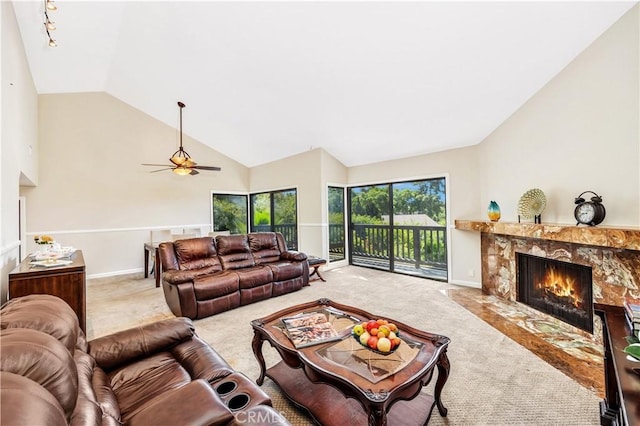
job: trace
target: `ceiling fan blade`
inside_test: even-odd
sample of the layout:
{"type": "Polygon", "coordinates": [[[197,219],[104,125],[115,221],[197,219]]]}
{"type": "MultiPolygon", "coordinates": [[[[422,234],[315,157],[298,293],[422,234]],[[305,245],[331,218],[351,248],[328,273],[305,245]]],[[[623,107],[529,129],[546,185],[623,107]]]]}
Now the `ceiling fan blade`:
{"type": "Polygon", "coordinates": [[[196,170],[192,169],[190,173],[188,174],[192,175],[196,175],[200,173],[196,170]]]}
{"type": "Polygon", "coordinates": [[[151,166],[168,167],[173,167],[172,165],[162,164],[152,164],[144,163],[140,165],[147,166],[151,166]]]}
{"type": "Polygon", "coordinates": [[[210,166],[194,166],[190,168],[204,170],[217,171],[221,171],[221,169],[220,167],[210,166]]]}
{"type": "Polygon", "coordinates": [[[150,173],[154,173],[167,170],[171,170],[172,168],[173,167],[170,167],[162,169],[151,171],[150,172],[150,173]]]}

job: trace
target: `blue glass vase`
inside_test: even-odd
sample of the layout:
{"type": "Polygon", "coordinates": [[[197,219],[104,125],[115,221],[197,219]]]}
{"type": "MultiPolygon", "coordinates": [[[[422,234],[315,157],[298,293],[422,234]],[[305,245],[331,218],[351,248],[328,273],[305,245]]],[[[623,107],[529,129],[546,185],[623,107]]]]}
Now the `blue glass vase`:
{"type": "Polygon", "coordinates": [[[500,208],[496,201],[491,200],[489,204],[487,212],[489,220],[493,222],[497,222],[500,219],[501,215],[500,208]]]}

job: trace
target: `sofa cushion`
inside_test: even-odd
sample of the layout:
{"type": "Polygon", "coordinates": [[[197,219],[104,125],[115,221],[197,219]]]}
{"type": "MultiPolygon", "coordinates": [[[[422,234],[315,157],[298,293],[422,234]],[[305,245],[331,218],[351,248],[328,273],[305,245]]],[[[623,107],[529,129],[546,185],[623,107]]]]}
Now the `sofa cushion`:
{"type": "Polygon", "coordinates": [[[273,282],[273,275],[271,270],[268,266],[259,266],[235,270],[239,277],[239,288],[242,289],[252,288],[273,282]]]}
{"type": "Polygon", "coordinates": [[[239,289],[239,279],[238,274],[232,271],[222,271],[222,272],[195,278],[193,282],[196,300],[206,300],[215,298],[237,292],[239,289]]]}
{"type": "Polygon", "coordinates": [[[29,425],[45,425],[49,426],[67,425],[64,411],[54,396],[49,393],[44,387],[29,379],[20,375],[0,370],[0,405],[2,409],[2,424],[29,425]]]}
{"type": "Polygon", "coordinates": [[[220,271],[220,268],[210,267],[206,268],[191,270],[168,270],[163,272],[163,279],[169,283],[175,285],[188,282],[192,282],[196,278],[209,275],[220,271]]]}
{"type": "Polygon", "coordinates": [[[283,261],[281,262],[271,263],[267,265],[272,271],[273,277],[273,281],[282,281],[291,279],[296,278],[302,276],[303,272],[303,266],[301,262],[294,263],[290,262],[283,261]]]}
{"type": "Polygon", "coordinates": [[[43,294],[33,294],[9,300],[2,308],[2,314],[0,318],[0,329],[15,328],[20,328],[37,330],[54,337],[65,345],[71,354],[78,342],[78,337],[81,332],[77,315],[67,303],[55,296],[43,294]]]}
{"type": "Polygon", "coordinates": [[[255,264],[249,245],[247,235],[232,235],[228,236],[217,236],[216,238],[218,249],[218,256],[224,270],[245,268],[254,266],[255,264]]]}
{"type": "Polygon", "coordinates": [[[76,403],[78,388],[78,376],[74,360],[71,354],[63,344],[55,338],[39,331],[27,329],[12,328],[0,331],[0,345],[2,349],[2,355],[0,359],[0,370],[23,376],[41,385],[56,399],[63,410],[66,418],[70,419],[76,403]]]}
{"type": "Polygon", "coordinates": [[[265,263],[278,261],[280,258],[280,251],[278,247],[276,234],[272,232],[259,232],[248,234],[248,239],[251,251],[256,265],[264,264],[265,263]]]}
{"type": "Polygon", "coordinates": [[[203,237],[198,238],[179,240],[173,242],[174,247],[180,270],[193,270],[207,268],[211,274],[222,269],[218,259],[216,250],[212,237],[203,237]]]}
{"type": "Polygon", "coordinates": [[[169,352],[160,352],[107,373],[111,387],[116,397],[121,411],[122,419],[125,423],[153,399],[173,389],[183,386],[191,381],[191,376],[175,359],[169,352]]]}

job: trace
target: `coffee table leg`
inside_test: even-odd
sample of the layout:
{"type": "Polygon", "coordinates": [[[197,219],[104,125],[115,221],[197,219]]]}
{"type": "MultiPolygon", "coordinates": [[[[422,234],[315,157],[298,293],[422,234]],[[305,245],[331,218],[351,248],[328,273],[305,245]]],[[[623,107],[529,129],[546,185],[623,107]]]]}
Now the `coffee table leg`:
{"type": "Polygon", "coordinates": [[[439,358],[437,363],[438,371],[438,377],[435,388],[435,398],[438,409],[441,416],[446,417],[448,411],[446,407],[442,404],[441,397],[441,393],[444,386],[448,378],[450,367],[449,361],[446,352],[446,348],[441,354],[439,358]]]}
{"type": "Polygon", "coordinates": [[[369,414],[368,422],[369,426],[387,426],[387,417],[384,409],[380,408],[371,408],[369,414]]]}
{"type": "Polygon", "coordinates": [[[263,384],[265,376],[266,370],[266,366],[263,354],[262,353],[262,348],[264,339],[260,333],[254,330],[254,336],[252,342],[252,348],[255,356],[259,364],[260,368],[260,374],[256,382],[260,386],[263,384]]]}

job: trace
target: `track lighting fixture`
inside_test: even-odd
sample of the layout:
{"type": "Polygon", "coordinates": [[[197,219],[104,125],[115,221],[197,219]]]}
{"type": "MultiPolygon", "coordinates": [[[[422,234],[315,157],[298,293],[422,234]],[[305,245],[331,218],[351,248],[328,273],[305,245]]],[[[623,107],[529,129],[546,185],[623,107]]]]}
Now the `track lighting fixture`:
{"type": "Polygon", "coordinates": [[[48,44],[51,47],[57,47],[55,40],[51,37],[50,31],[56,30],[55,23],[51,21],[48,15],[48,11],[54,11],[58,9],[52,0],[44,0],[45,5],[44,10],[44,15],[45,19],[44,23],[46,34],[49,39],[48,44]]]}

